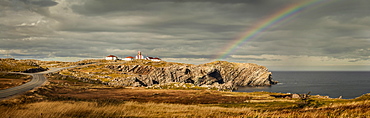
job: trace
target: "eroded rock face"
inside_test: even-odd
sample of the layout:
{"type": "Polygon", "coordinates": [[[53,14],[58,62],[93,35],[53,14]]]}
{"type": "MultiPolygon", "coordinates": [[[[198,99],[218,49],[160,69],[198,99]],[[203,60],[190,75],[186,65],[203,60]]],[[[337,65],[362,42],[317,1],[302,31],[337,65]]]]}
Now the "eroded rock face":
{"type": "Polygon", "coordinates": [[[45,68],[40,67],[38,68],[31,68],[24,71],[22,72],[27,73],[33,73],[40,72],[48,70],[49,69],[45,68]]]}
{"type": "Polygon", "coordinates": [[[205,86],[214,87],[222,89],[234,89],[238,86],[270,86],[278,82],[272,80],[272,75],[266,67],[255,64],[247,63],[234,63],[222,61],[218,61],[214,62],[200,65],[173,65],[165,67],[157,67],[146,65],[109,65],[105,67],[108,68],[120,71],[131,76],[126,78],[117,78],[110,84],[123,84],[131,86],[151,86],[155,84],[160,84],[172,82],[189,83],[199,86],[205,86]]]}

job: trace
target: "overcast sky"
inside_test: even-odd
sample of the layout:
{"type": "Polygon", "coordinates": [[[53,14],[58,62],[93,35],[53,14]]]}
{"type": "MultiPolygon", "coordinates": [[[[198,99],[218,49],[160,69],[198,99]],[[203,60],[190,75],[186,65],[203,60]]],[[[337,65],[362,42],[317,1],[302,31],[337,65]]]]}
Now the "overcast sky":
{"type": "MultiPolygon", "coordinates": [[[[12,57],[19,59],[33,59],[70,61],[91,58],[103,58],[108,55],[112,54],[119,57],[134,56],[138,51],[142,51],[144,55],[159,57],[166,61],[199,64],[214,61],[217,56],[224,52],[224,48],[257,23],[284,8],[302,0],[0,0],[0,58],[12,57]]],[[[262,32],[259,37],[249,40],[228,55],[223,60],[232,62],[253,63],[266,66],[271,70],[370,70],[370,0],[333,0],[329,2],[308,8],[286,21],[262,32]]]]}

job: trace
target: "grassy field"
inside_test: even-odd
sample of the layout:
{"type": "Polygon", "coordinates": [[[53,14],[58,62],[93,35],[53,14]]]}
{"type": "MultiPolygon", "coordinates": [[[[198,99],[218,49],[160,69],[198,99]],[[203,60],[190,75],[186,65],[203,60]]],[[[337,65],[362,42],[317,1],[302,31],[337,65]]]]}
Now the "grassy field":
{"type": "Polygon", "coordinates": [[[32,77],[28,75],[17,74],[9,73],[0,72],[0,90],[3,89],[5,89],[13,87],[18,86],[27,82],[31,80],[32,77]]]}
{"type": "Polygon", "coordinates": [[[312,117],[316,118],[325,117],[335,117],[333,118],[342,117],[369,117],[368,105],[363,105],[364,103],[360,102],[346,103],[342,105],[339,105],[324,107],[317,109],[309,109],[311,108],[296,110],[258,110],[249,107],[235,108],[228,108],[203,105],[191,105],[175,104],[155,103],[147,102],[149,103],[130,102],[130,101],[117,104],[102,105],[96,102],[74,101],[54,101],[52,102],[40,102],[27,104],[9,108],[3,107],[0,108],[2,117],[223,117],[221,118],[228,117],[312,117]]]}
{"type": "Polygon", "coordinates": [[[125,73],[112,69],[107,68],[106,66],[111,65],[142,65],[156,67],[167,67],[175,65],[185,65],[189,66],[193,64],[188,64],[171,62],[167,62],[163,61],[159,62],[155,62],[148,60],[141,60],[125,61],[119,60],[115,61],[99,60],[85,60],[77,63],[82,63],[95,62],[95,63],[78,67],[73,69],[64,70],[59,74],[66,75],[72,75],[77,77],[81,77],[88,78],[92,80],[94,80],[98,79],[104,82],[108,82],[113,79],[118,78],[125,78],[139,75],[132,73],[125,73]]]}
{"type": "Polygon", "coordinates": [[[115,87],[111,87],[98,84],[92,84],[86,83],[66,77],[64,78],[49,76],[49,84],[27,93],[14,99],[4,100],[0,102],[0,116],[3,117],[223,117],[316,117],[370,117],[370,95],[368,94],[355,99],[348,100],[342,99],[336,99],[320,98],[320,96],[312,96],[307,100],[284,98],[275,98],[270,95],[285,95],[282,93],[256,92],[247,93],[231,92],[224,92],[212,90],[183,90],[161,89],[129,88],[115,87]]]}
{"type": "Polygon", "coordinates": [[[0,58],[0,72],[17,72],[24,71],[28,69],[37,68],[39,67],[36,63],[30,60],[17,60],[10,58],[4,59],[0,58]]]}

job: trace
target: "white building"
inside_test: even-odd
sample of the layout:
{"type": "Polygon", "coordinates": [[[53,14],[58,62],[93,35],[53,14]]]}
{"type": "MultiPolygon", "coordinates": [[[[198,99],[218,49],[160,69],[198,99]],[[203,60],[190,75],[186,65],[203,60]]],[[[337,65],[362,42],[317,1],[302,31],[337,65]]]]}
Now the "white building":
{"type": "Polygon", "coordinates": [[[152,61],[162,61],[160,58],[156,57],[152,59],[150,60],[152,61]]]}
{"type": "Polygon", "coordinates": [[[161,59],[157,57],[153,58],[154,57],[147,57],[146,60],[157,61],[155,62],[161,61],[161,59]]]}
{"type": "MultiPolygon", "coordinates": [[[[142,55],[141,51],[138,51],[138,53],[135,57],[129,56],[122,59],[120,60],[128,61],[137,60],[135,59],[140,59],[149,60],[157,62],[162,61],[160,58],[156,57],[155,58],[146,56],[146,57],[142,55]]],[[[111,58],[114,58],[114,57],[111,57],[114,55],[109,55],[111,56],[107,56],[106,60],[114,60],[111,58]]],[[[115,59],[116,60],[118,59],[116,56],[115,59]]]]}
{"type": "Polygon", "coordinates": [[[110,55],[105,58],[107,60],[118,60],[118,57],[113,55],[110,55]]]}
{"type": "Polygon", "coordinates": [[[129,56],[121,60],[130,61],[134,60],[134,58],[136,57],[129,56]]]}
{"type": "Polygon", "coordinates": [[[139,50],[138,53],[135,58],[136,59],[145,59],[145,58],[141,53],[139,50]]]}

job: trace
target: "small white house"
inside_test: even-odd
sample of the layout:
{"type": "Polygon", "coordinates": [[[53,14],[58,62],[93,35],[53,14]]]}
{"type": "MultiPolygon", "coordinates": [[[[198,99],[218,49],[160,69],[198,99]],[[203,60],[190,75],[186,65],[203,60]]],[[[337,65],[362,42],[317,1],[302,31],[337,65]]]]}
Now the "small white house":
{"type": "Polygon", "coordinates": [[[123,59],[121,60],[130,61],[131,61],[135,59],[135,57],[129,56],[127,57],[126,57],[123,59]]]}
{"type": "Polygon", "coordinates": [[[152,59],[150,60],[152,61],[161,61],[161,59],[157,57],[156,57],[152,59]]]}
{"type": "Polygon", "coordinates": [[[161,61],[161,59],[157,57],[153,58],[154,57],[147,57],[146,60],[157,61],[155,62],[161,61]]]}
{"type": "Polygon", "coordinates": [[[107,60],[118,60],[118,57],[113,55],[110,55],[105,58],[107,60]]]}

